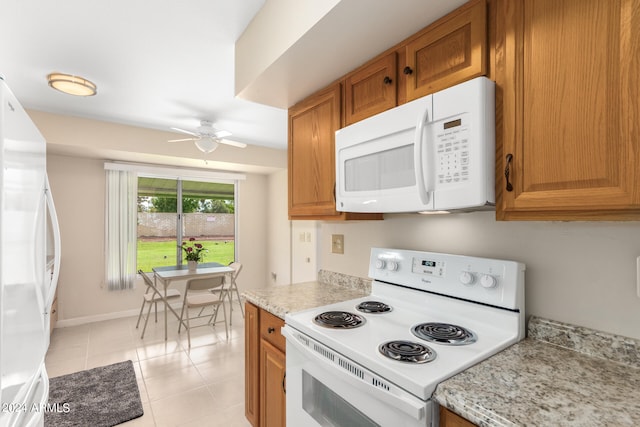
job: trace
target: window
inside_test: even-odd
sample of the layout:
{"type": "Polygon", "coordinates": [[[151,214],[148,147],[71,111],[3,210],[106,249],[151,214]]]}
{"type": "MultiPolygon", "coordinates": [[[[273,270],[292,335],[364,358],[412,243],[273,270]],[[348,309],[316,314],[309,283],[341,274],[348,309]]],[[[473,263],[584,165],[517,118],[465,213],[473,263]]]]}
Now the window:
{"type": "Polygon", "coordinates": [[[153,267],[179,265],[184,263],[184,253],[179,246],[183,241],[194,238],[205,247],[203,262],[215,262],[226,265],[236,259],[235,253],[236,217],[235,213],[236,201],[236,186],[235,181],[222,180],[218,181],[207,181],[190,178],[178,179],[138,173],[137,268],[149,272],[153,267]]]}

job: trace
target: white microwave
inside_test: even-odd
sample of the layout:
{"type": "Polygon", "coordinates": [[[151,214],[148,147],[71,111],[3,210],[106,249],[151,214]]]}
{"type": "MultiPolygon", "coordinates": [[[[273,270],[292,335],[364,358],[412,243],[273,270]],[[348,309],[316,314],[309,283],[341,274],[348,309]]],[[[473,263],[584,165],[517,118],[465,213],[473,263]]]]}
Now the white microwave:
{"type": "Polygon", "coordinates": [[[336,131],[336,205],[339,212],[375,212],[379,213],[466,210],[474,210],[495,206],[495,83],[484,77],[479,77],[391,109],[336,131]]]}

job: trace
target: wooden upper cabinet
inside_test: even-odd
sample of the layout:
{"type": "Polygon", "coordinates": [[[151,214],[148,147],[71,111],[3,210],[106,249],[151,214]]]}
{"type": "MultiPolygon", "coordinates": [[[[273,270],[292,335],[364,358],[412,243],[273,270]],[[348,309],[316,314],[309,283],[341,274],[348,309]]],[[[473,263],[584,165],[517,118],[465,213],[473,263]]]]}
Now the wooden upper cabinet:
{"type": "Polygon", "coordinates": [[[397,70],[396,59],[396,53],[393,52],[356,70],[345,77],[344,82],[344,103],[345,125],[349,125],[366,118],[396,106],[397,92],[397,81],[396,74],[397,70]]]}
{"type": "Polygon", "coordinates": [[[289,217],[300,216],[331,216],[338,215],[335,209],[334,191],[335,179],[335,133],[340,127],[340,101],[340,84],[335,84],[327,89],[306,99],[289,109],[289,142],[288,151],[289,173],[289,217]]]}
{"type": "Polygon", "coordinates": [[[617,219],[640,219],[640,181],[638,175],[640,160],[640,45],[640,7],[637,0],[528,0],[518,1],[500,0],[498,8],[496,54],[496,80],[503,97],[497,100],[498,113],[497,144],[497,219],[556,219],[560,220],[617,219]],[[505,170],[508,166],[511,191],[507,191],[505,170]],[[507,155],[511,160],[507,166],[507,155]]]}
{"type": "Polygon", "coordinates": [[[466,4],[432,24],[406,45],[405,64],[400,63],[400,72],[406,75],[406,99],[409,101],[438,91],[478,76],[487,74],[487,7],[486,0],[475,0],[466,4]]]}
{"type": "Polygon", "coordinates": [[[341,126],[341,85],[337,83],[307,98],[289,109],[288,181],[289,199],[289,219],[335,220],[368,219],[382,219],[382,214],[360,214],[337,212],[335,204],[335,133],[341,126]]]}

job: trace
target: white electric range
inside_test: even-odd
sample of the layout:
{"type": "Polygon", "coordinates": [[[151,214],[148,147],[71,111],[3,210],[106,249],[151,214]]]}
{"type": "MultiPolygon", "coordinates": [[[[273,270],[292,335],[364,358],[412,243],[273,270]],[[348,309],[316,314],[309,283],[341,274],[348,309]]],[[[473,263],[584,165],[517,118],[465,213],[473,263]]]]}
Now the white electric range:
{"type": "Polygon", "coordinates": [[[445,254],[404,250],[372,248],[368,275],[374,279],[370,296],[286,315],[283,333],[287,340],[287,424],[291,426],[332,426],[341,427],[364,426],[436,426],[438,421],[437,406],[430,398],[439,382],[481,361],[524,338],[525,334],[524,299],[524,265],[519,262],[445,254]]]}

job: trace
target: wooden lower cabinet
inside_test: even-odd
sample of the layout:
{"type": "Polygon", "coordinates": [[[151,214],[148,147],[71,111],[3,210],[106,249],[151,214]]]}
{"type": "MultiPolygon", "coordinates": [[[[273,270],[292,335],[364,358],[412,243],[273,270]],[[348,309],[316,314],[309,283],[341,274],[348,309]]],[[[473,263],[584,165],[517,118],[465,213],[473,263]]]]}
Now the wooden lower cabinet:
{"type": "Polygon", "coordinates": [[[271,427],[282,426],[286,426],[286,412],[285,377],[286,369],[285,354],[265,340],[261,340],[260,361],[260,426],[271,427]]]}
{"type": "Polygon", "coordinates": [[[260,349],[259,320],[259,309],[252,304],[246,302],[245,307],[245,416],[252,426],[257,427],[259,424],[259,415],[260,393],[259,383],[260,349]]]}
{"type": "Polygon", "coordinates": [[[245,303],[245,416],[253,427],[284,427],[286,422],[286,377],[285,338],[281,335],[280,330],[284,325],[284,321],[268,312],[257,307],[250,303],[245,303]]]}
{"type": "Polygon", "coordinates": [[[441,406],[440,407],[440,421],[439,423],[440,427],[475,427],[475,424],[474,424],[451,411],[441,406]]]}

